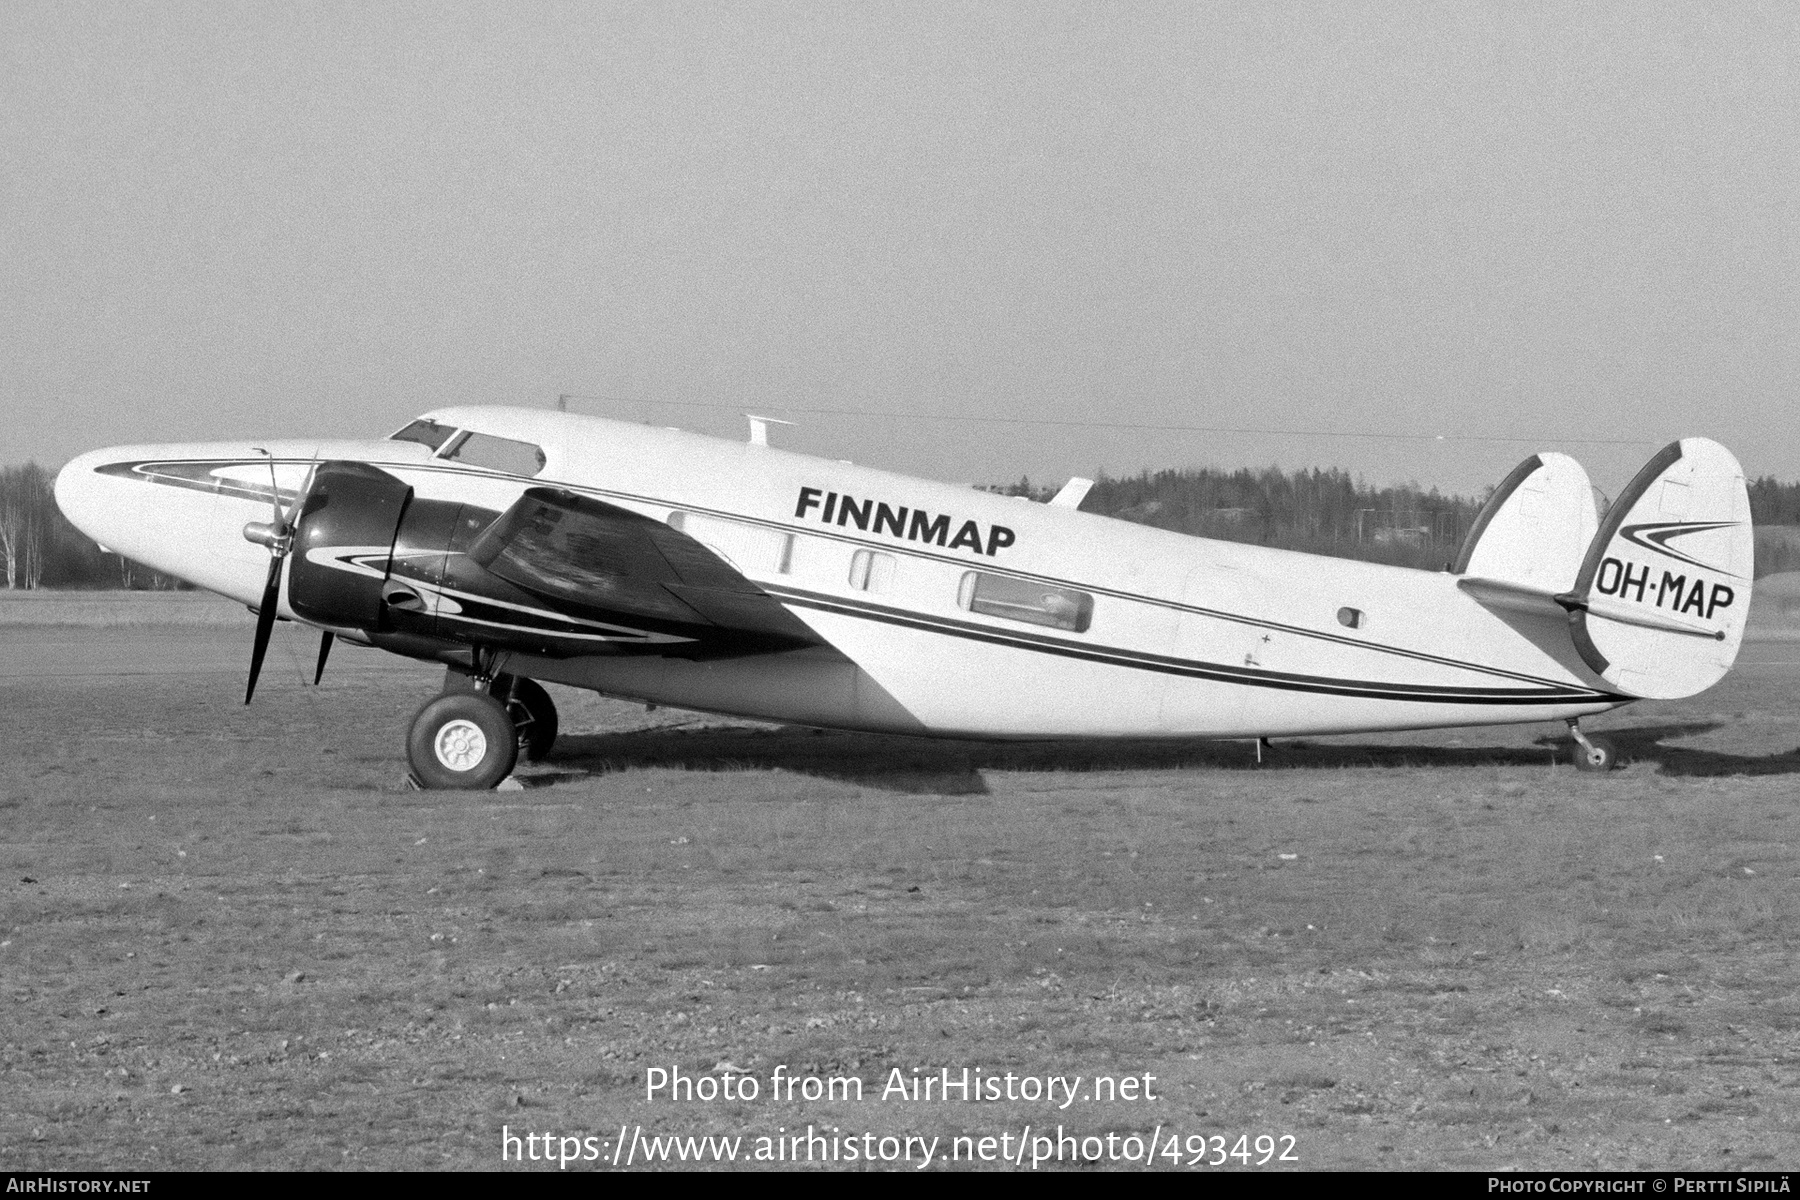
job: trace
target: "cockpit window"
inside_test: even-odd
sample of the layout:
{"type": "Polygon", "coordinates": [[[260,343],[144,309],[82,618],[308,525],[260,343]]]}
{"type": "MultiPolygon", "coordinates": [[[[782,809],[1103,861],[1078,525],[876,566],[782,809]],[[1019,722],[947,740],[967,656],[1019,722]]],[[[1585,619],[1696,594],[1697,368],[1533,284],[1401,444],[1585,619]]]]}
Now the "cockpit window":
{"type": "Polygon", "coordinates": [[[534,444],[473,432],[466,433],[439,456],[443,459],[526,477],[536,476],[547,465],[543,449],[534,444]]]}
{"type": "Polygon", "coordinates": [[[414,421],[390,436],[388,440],[408,441],[422,444],[435,451],[454,433],[454,428],[425,419],[419,419],[414,421]]]}

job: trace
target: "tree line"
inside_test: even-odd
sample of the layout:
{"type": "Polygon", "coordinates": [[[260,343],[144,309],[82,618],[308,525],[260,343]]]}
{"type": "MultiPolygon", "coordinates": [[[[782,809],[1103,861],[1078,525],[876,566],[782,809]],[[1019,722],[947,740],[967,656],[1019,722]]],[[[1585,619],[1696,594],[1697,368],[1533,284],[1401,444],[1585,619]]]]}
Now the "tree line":
{"type": "Polygon", "coordinates": [[[0,468],[0,563],[4,568],[4,582],[7,589],[51,588],[165,590],[191,586],[101,547],[76,529],[57,508],[53,494],[54,472],[29,462],[21,466],[0,468]]]}
{"type": "MultiPolygon", "coordinates": [[[[1340,469],[1301,469],[1290,473],[1272,467],[1229,471],[1214,469],[1165,470],[1118,478],[1100,476],[1082,504],[1082,510],[1197,536],[1439,571],[1453,561],[1492,487],[1480,499],[1442,493],[1414,485],[1371,487],[1340,469]]],[[[1763,477],[1748,485],[1753,523],[1757,526],[1757,574],[1800,570],[1800,485],[1763,477]]],[[[993,490],[1045,501],[1056,489],[1036,487],[1027,479],[993,490]]]]}
{"type": "MultiPolygon", "coordinates": [[[[1300,469],[1290,473],[1271,467],[1258,470],[1171,469],[1118,478],[1101,475],[1080,505],[1084,511],[1192,535],[1312,553],[1435,570],[1452,561],[1482,502],[1412,485],[1370,487],[1341,469],[1300,469]]],[[[1034,487],[1027,478],[995,491],[1047,500],[1056,489],[1034,487]]]]}
{"type": "MultiPolygon", "coordinates": [[[[1300,469],[1290,473],[1272,467],[1259,470],[1201,469],[1146,471],[1136,476],[1098,479],[1081,506],[1082,510],[1193,535],[1437,571],[1453,560],[1483,501],[1408,485],[1371,487],[1340,469],[1300,469]]],[[[73,527],[54,504],[53,472],[31,463],[0,469],[0,553],[6,588],[83,588],[170,589],[189,585],[102,548],[73,527]]],[[[1774,527],[1800,527],[1800,485],[1763,477],[1748,485],[1752,514],[1758,529],[1758,574],[1800,569],[1800,530],[1774,527]]],[[[1035,486],[1027,478],[988,490],[1046,500],[1056,489],[1035,486]]]]}
{"type": "Polygon", "coordinates": [[[1766,475],[1750,483],[1748,487],[1753,520],[1756,525],[1800,525],[1800,482],[1782,483],[1766,475]]]}

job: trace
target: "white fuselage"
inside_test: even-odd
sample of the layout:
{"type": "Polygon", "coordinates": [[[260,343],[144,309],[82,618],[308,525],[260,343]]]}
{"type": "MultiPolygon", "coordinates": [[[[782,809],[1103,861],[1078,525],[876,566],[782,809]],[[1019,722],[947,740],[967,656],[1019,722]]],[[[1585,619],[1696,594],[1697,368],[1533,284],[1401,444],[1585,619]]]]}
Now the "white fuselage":
{"type": "MultiPolygon", "coordinates": [[[[557,659],[510,655],[505,671],[647,701],[822,726],[972,737],[1213,737],[1268,736],[1569,719],[1624,703],[1581,662],[1555,618],[1502,620],[1459,587],[1455,576],[1195,538],[1062,508],[696,434],[536,410],[455,407],[428,414],[441,423],[537,446],[545,465],[531,477],[447,461],[408,441],[267,443],[282,490],[296,490],[315,458],[365,461],[402,479],[420,496],[504,510],[530,486],[566,488],[677,526],[718,553],[815,631],[829,647],[706,661],[601,655],[557,659]]],[[[118,447],[77,458],[58,478],[57,499],[76,526],[113,550],[252,605],[259,599],[270,557],[241,534],[246,522],[270,520],[270,503],[230,481],[267,486],[270,466],[246,444],[118,447]],[[147,475],[97,469],[126,462],[187,463],[188,486],[160,486],[147,475]],[[197,475],[226,481],[212,490],[190,482],[197,475]]]]}

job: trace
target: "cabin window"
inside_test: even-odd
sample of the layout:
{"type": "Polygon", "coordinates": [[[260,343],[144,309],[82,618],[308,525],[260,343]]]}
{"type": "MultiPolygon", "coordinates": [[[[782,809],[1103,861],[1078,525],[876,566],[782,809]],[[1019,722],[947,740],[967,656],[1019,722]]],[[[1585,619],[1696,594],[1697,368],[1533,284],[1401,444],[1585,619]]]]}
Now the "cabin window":
{"type": "Polygon", "coordinates": [[[1366,619],[1365,615],[1361,610],[1351,607],[1341,607],[1337,612],[1337,619],[1340,624],[1351,629],[1361,628],[1366,619]]]}
{"type": "Polygon", "coordinates": [[[677,510],[668,515],[667,522],[671,527],[697,540],[741,571],[769,574],[787,574],[791,572],[794,535],[761,525],[703,514],[677,510]]]}
{"type": "Polygon", "coordinates": [[[963,575],[959,592],[959,607],[980,614],[1078,632],[1086,632],[1091,622],[1093,598],[1087,593],[979,571],[970,571],[963,575]]]}
{"type": "Polygon", "coordinates": [[[434,451],[438,450],[455,431],[453,427],[445,425],[426,419],[420,419],[412,422],[390,436],[388,440],[415,442],[426,446],[434,451]]]}
{"type": "Polygon", "coordinates": [[[546,464],[544,452],[538,445],[470,431],[439,455],[443,459],[510,474],[531,477],[541,472],[546,464]]]}
{"type": "Polygon", "coordinates": [[[856,590],[880,593],[890,590],[896,564],[895,556],[865,549],[856,551],[852,558],[849,576],[849,585],[856,590]]]}

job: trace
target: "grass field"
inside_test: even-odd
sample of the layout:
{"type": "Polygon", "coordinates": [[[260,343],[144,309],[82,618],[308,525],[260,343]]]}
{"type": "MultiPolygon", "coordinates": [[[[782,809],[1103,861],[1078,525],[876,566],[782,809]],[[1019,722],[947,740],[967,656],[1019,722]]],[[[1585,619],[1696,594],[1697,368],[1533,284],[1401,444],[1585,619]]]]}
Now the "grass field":
{"type": "MultiPolygon", "coordinates": [[[[1757,641],[1724,685],[1687,703],[1630,708],[1593,724],[1618,736],[1630,765],[1600,778],[1557,764],[1561,730],[1546,726],[1337,739],[1283,746],[1259,769],[1248,746],[1006,746],[917,742],[736,724],[556,690],[567,736],[523,791],[460,795],[402,790],[401,732],[437,678],[406,663],[330,674],[318,690],[295,683],[313,645],[282,629],[255,707],[244,709],[217,630],[193,628],[192,673],[0,677],[0,1045],[0,1169],[501,1167],[502,1131],[592,1135],[609,1158],[622,1126],[660,1136],[836,1132],[945,1139],[1018,1132],[1179,1137],[1288,1137],[1299,1167],[1768,1169],[1800,1162],[1800,973],[1796,869],[1800,643],[1757,641]],[[879,1098],[890,1073],[961,1069],[1083,1078],[1077,1100],[965,1103],[879,1098]],[[760,1080],[756,1101],[645,1099],[651,1068],[722,1075],[729,1065],[760,1080]],[[775,1070],[863,1080],[863,1101],[770,1097],[775,1070]],[[1155,1099],[1092,1100],[1093,1077],[1147,1076],[1155,1099]]],[[[121,664],[149,634],[120,627],[93,633],[121,664]]]]}
{"type": "Polygon", "coordinates": [[[68,591],[35,589],[27,590],[0,590],[0,628],[26,626],[128,627],[193,626],[241,626],[245,619],[245,606],[211,593],[198,591],[68,591]]]}

